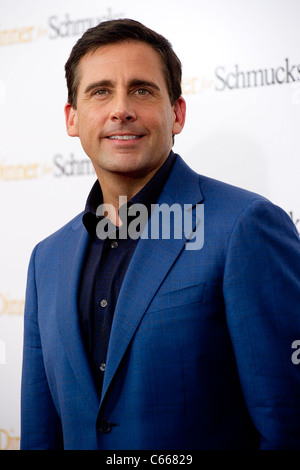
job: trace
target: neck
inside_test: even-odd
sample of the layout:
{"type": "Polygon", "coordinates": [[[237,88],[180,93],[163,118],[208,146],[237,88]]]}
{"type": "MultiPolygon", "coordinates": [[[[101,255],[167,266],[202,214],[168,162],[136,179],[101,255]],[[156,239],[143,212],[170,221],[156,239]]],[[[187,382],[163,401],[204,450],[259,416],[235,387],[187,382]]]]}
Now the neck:
{"type": "Polygon", "coordinates": [[[97,176],[101,187],[103,198],[103,203],[113,209],[108,212],[107,217],[117,226],[121,225],[118,213],[120,206],[120,197],[125,197],[123,202],[128,201],[142,189],[157,171],[157,168],[143,177],[136,178],[122,174],[110,173],[105,175],[98,171],[97,176]]]}

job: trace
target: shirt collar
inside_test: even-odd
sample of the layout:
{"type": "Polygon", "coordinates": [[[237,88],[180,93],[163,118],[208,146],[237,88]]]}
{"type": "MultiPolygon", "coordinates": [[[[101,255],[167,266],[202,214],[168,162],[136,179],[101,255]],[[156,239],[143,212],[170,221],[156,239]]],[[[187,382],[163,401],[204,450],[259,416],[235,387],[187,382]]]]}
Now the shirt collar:
{"type": "MultiPolygon", "coordinates": [[[[127,202],[127,207],[137,203],[145,205],[149,212],[151,204],[155,204],[171,171],[176,158],[176,156],[172,150],[167,159],[145,186],[127,202]]],[[[99,181],[97,180],[93,186],[88,196],[83,216],[83,223],[90,236],[95,237],[96,231],[96,225],[100,219],[96,215],[97,207],[103,203],[103,195],[99,181]]]]}

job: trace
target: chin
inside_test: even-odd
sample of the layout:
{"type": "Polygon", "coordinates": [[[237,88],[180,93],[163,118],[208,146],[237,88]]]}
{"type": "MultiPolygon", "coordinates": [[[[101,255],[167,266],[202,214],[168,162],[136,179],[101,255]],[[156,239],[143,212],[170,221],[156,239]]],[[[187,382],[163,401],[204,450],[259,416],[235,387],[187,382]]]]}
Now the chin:
{"type": "Polygon", "coordinates": [[[151,165],[144,163],[138,161],[138,157],[134,156],[130,157],[132,156],[128,155],[123,155],[114,157],[101,166],[111,172],[127,175],[131,175],[144,176],[151,171],[151,165]]]}

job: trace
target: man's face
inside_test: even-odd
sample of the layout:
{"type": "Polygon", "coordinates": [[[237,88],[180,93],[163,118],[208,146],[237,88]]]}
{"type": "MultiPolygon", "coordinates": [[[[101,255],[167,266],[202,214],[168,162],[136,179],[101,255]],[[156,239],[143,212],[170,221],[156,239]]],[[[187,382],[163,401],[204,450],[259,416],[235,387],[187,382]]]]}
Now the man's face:
{"type": "Polygon", "coordinates": [[[162,60],[158,52],[146,43],[135,41],[130,41],[103,46],[85,55],[79,63],[79,81],[76,111],[68,103],[65,108],[68,135],[79,137],[84,150],[91,159],[98,177],[103,177],[107,172],[120,174],[136,178],[152,175],[160,167],[167,157],[172,147],[172,136],[181,132],[185,118],[185,103],[182,97],[171,106],[163,71],[162,60]]]}

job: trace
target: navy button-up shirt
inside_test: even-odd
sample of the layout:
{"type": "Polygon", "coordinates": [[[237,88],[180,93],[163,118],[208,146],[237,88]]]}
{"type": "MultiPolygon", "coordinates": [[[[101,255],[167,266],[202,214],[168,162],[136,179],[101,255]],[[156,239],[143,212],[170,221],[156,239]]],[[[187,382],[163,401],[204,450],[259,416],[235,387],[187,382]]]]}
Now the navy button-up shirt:
{"type": "MultiPolygon", "coordinates": [[[[123,280],[139,239],[118,237],[119,229],[114,226],[114,240],[111,236],[104,239],[97,238],[96,229],[99,219],[96,215],[97,207],[104,202],[100,185],[97,180],[88,197],[83,218],[84,225],[90,236],[90,240],[86,254],[85,263],[82,272],[78,303],[79,307],[80,321],[83,338],[91,363],[94,372],[96,384],[99,394],[101,394],[102,385],[109,339],[115,307],[123,280]]],[[[151,204],[155,204],[173,166],[176,156],[172,151],[168,158],[152,178],[129,202],[127,206],[138,203],[145,205],[150,213],[151,204]]]]}

